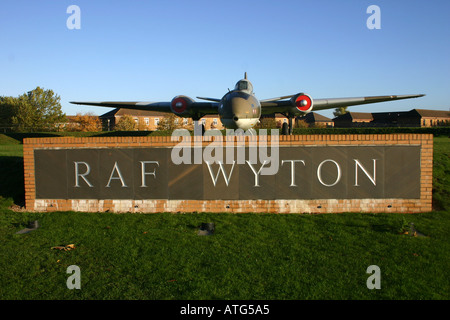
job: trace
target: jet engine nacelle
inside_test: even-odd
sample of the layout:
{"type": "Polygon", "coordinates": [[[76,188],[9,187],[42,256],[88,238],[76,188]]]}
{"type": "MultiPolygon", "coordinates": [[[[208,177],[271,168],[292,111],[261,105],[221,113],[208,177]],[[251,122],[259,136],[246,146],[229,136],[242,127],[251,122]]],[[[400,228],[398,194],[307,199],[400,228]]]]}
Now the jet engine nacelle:
{"type": "Polygon", "coordinates": [[[313,109],[313,99],[308,95],[304,93],[299,93],[291,98],[290,100],[292,105],[291,112],[292,113],[297,115],[311,112],[313,109]]]}
{"type": "Polygon", "coordinates": [[[180,95],[178,96],[177,96],[172,99],[170,107],[172,112],[181,117],[189,117],[191,114],[191,110],[190,106],[195,102],[192,98],[186,96],[180,95]]]}

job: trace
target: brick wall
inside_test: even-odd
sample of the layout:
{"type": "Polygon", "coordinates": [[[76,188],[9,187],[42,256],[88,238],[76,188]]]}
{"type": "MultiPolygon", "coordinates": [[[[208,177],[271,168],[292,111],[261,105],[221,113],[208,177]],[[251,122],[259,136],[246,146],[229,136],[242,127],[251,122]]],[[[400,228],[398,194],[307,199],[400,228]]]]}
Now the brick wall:
{"type": "MultiPolygon", "coordinates": [[[[24,173],[26,210],[43,212],[60,211],[112,212],[140,212],[144,213],[167,212],[221,212],[242,213],[247,212],[270,213],[329,213],[352,212],[393,212],[410,213],[432,211],[433,134],[394,134],[380,135],[364,134],[362,135],[304,135],[280,136],[279,146],[379,146],[416,145],[421,146],[420,199],[370,199],[286,200],[142,200],[88,200],[56,199],[36,199],[34,149],[86,148],[163,147],[171,147],[176,145],[179,141],[171,141],[173,137],[106,137],[76,138],[72,137],[54,138],[30,138],[24,139],[24,173]]],[[[246,143],[258,141],[258,137],[246,137],[246,143]]],[[[201,141],[206,147],[210,142],[201,140],[203,137],[196,137],[191,140],[201,141]]],[[[244,139],[234,137],[231,139],[244,139]]],[[[230,139],[229,136],[222,139],[230,139]]]]}

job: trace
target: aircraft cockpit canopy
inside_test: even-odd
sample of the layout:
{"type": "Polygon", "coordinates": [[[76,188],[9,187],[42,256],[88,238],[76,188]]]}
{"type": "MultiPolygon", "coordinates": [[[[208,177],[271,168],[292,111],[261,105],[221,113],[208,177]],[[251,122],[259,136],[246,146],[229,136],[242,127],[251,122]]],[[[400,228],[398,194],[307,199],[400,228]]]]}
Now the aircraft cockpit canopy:
{"type": "Polygon", "coordinates": [[[253,92],[253,87],[251,83],[247,80],[243,79],[244,80],[241,80],[236,83],[235,90],[244,91],[251,93],[253,92]]]}

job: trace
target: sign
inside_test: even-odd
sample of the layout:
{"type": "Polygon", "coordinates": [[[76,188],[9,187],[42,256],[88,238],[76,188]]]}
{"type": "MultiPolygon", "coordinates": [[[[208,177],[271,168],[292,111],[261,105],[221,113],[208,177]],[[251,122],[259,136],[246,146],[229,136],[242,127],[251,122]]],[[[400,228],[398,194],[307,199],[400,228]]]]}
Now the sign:
{"type": "Polygon", "coordinates": [[[140,200],[144,199],[195,200],[230,200],[321,199],[420,199],[421,150],[419,146],[412,145],[376,146],[337,146],[279,146],[278,169],[268,174],[263,174],[268,162],[249,157],[250,147],[227,147],[226,152],[231,152],[235,156],[225,162],[207,162],[187,164],[175,164],[172,160],[172,147],[67,148],[57,149],[34,149],[36,199],[125,199],[140,200]],[[239,152],[245,152],[245,158],[238,158],[239,152]]]}

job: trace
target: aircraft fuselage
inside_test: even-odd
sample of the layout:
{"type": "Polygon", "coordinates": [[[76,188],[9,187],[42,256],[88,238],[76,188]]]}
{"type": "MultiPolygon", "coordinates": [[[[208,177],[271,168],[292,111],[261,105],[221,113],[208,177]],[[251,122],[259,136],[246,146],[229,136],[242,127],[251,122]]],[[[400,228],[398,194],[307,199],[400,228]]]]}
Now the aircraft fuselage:
{"type": "Polygon", "coordinates": [[[254,95],[252,91],[254,86],[247,80],[245,74],[245,78],[237,82],[234,90],[230,91],[222,97],[218,109],[218,113],[222,123],[226,128],[233,129],[239,129],[247,130],[254,127],[259,121],[261,114],[261,103],[254,95]]]}
{"type": "Polygon", "coordinates": [[[233,91],[226,94],[221,101],[218,110],[219,116],[223,125],[227,128],[234,129],[240,128],[246,130],[254,127],[259,121],[261,113],[261,105],[258,99],[254,95],[239,91],[233,91]]]}

